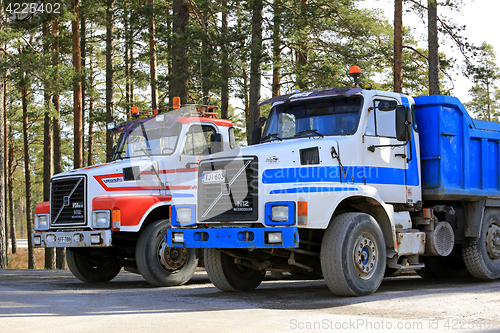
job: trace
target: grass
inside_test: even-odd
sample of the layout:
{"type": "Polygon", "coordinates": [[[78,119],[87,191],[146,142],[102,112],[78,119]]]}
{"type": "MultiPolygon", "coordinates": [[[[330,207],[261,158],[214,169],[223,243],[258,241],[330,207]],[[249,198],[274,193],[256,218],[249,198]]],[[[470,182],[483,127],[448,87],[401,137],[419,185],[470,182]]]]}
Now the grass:
{"type": "MultiPolygon", "coordinates": [[[[16,254],[11,254],[11,249],[9,246],[9,262],[8,269],[28,269],[28,248],[18,248],[16,254]]],[[[45,265],[45,249],[38,248],[34,249],[35,257],[36,269],[44,269],[45,265]]]]}

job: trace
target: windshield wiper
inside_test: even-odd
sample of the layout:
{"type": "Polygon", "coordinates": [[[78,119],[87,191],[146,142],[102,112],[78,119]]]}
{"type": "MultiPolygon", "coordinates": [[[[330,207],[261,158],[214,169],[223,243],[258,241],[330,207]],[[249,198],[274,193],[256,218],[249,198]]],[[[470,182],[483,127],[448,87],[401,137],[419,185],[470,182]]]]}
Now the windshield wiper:
{"type": "Polygon", "coordinates": [[[297,137],[308,134],[312,134],[316,136],[320,136],[321,138],[325,137],[316,129],[306,129],[308,130],[304,130],[295,134],[294,137],[297,137]]]}
{"type": "Polygon", "coordinates": [[[143,148],[135,150],[135,152],[140,151],[144,152],[148,157],[151,157],[152,156],[150,152],[151,150],[151,148],[143,148]]]}
{"type": "Polygon", "coordinates": [[[116,160],[118,158],[121,160],[123,160],[123,157],[121,155],[125,152],[123,151],[116,151],[114,156],[113,160],[116,160]]]}
{"type": "Polygon", "coordinates": [[[272,133],[265,136],[265,137],[261,139],[261,143],[262,142],[266,140],[275,139],[279,139],[277,140],[282,141],[282,138],[279,137],[279,133],[272,133]]]}

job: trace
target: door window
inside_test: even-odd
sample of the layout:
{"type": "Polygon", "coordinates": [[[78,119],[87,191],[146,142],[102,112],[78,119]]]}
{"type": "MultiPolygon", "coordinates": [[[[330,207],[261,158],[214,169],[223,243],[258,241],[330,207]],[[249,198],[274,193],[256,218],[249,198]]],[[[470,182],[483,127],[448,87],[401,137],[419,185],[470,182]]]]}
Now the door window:
{"type": "Polygon", "coordinates": [[[185,145],[183,151],[183,155],[206,155],[210,154],[211,144],[211,137],[216,133],[214,127],[206,125],[199,126],[194,124],[186,134],[186,138],[185,145]]]}

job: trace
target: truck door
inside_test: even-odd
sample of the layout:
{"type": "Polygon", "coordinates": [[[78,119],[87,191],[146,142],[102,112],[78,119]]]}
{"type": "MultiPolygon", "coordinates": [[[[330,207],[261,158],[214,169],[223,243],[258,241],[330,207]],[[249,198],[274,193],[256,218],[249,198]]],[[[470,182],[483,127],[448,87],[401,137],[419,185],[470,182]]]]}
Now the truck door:
{"type": "Polygon", "coordinates": [[[211,137],[217,133],[215,127],[208,125],[193,124],[187,132],[180,158],[180,168],[181,186],[196,186],[196,179],[198,167],[198,163],[203,156],[211,154],[211,137]]]}
{"type": "Polygon", "coordinates": [[[406,178],[405,171],[407,167],[406,156],[406,146],[401,142],[396,139],[396,126],[395,126],[396,114],[395,109],[389,110],[399,104],[397,100],[384,97],[375,96],[368,111],[368,117],[367,124],[363,140],[364,149],[363,153],[364,159],[364,175],[366,184],[376,187],[381,197],[385,202],[394,203],[406,203],[406,178]]]}

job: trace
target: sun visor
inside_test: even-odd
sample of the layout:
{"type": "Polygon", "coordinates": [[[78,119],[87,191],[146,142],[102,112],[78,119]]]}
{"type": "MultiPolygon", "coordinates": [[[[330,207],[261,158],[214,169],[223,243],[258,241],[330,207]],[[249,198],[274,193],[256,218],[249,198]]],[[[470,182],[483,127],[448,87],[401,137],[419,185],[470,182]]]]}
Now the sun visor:
{"type": "Polygon", "coordinates": [[[277,96],[267,100],[259,104],[259,108],[260,107],[267,104],[281,101],[285,102],[299,100],[305,98],[317,97],[338,96],[344,96],[348,97],[352,95],[356,94],[362,91],[362,89],[358,87],[338,87],[336,88],[329,88],[313,90],[277,96]]]}

